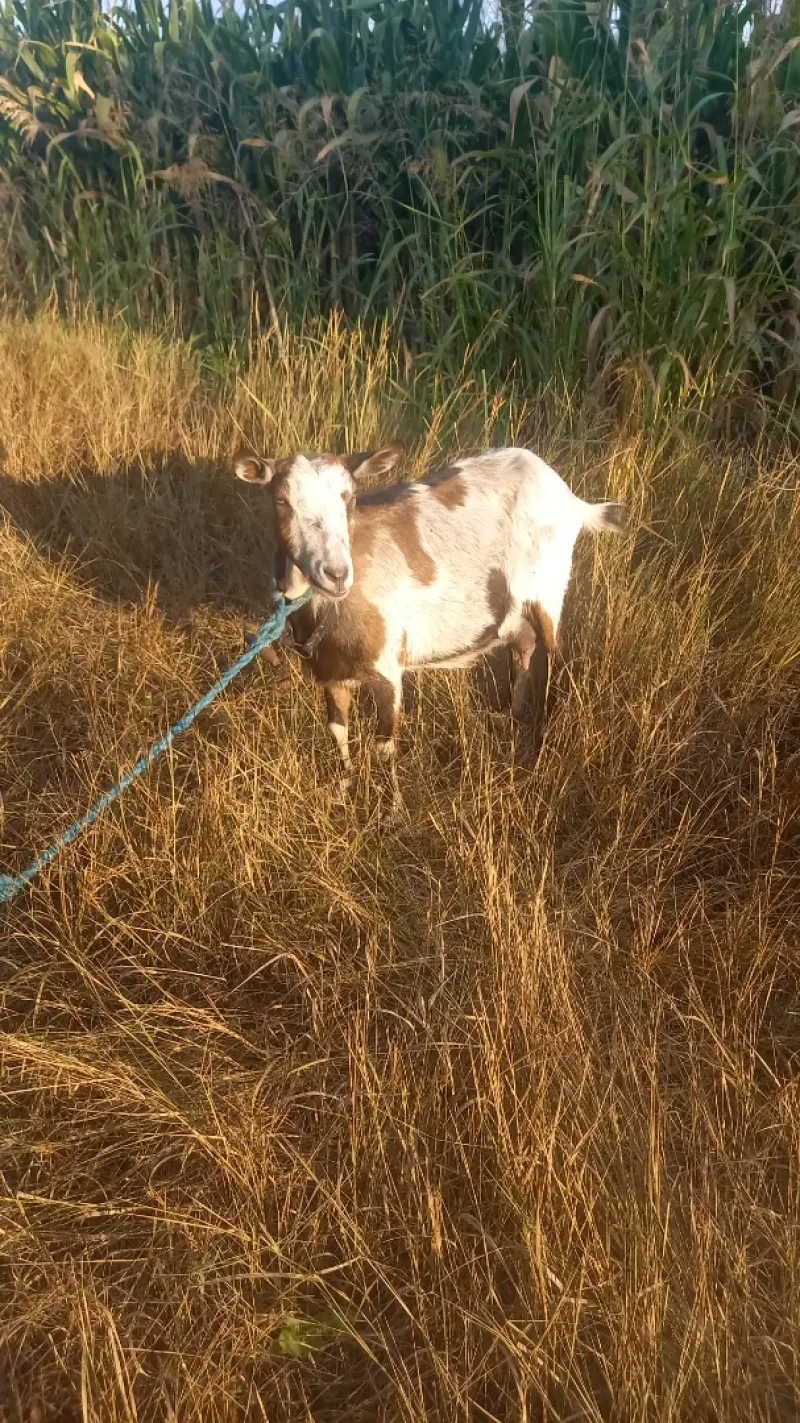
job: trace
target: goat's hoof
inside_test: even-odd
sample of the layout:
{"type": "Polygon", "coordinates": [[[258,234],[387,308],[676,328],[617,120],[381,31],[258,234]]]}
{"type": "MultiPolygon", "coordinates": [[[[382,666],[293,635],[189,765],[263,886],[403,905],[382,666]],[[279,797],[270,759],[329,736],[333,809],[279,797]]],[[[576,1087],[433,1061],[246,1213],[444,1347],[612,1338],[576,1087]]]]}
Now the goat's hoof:
{"type": "Polygon", "coordinates": [[[392,795],[389,804],[380,811],[379,822],[382,829],[394,828],[405,815],[406,809],[403,799],[399,792],[395,791],[392,795]]]}
{"type": "Polygon", "coordinates": [[[336,785],[334,793],[334,799],[337,804],[346,804],[350,803],[352,796],[354,778],[351,772],[340,776],[336,785]]]}

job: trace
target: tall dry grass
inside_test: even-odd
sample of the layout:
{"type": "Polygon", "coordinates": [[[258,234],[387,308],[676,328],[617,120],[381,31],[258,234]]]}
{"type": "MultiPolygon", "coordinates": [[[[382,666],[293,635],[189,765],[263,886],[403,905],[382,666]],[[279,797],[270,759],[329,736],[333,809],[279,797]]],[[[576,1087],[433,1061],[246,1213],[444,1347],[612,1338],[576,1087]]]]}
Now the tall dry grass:
{"type": "Polygon", "coordinates": [[[797,1416],[800,1325],[797,1060],[800,578],[797,461],[774,446],[721,447],[677,426],[604,428],[480,383],[407,384],[388,347],[375,351],[336,328],[288,346],[282,365],[262,352],[237,382],[211,381],[186,351],[87,323],[68,329],[44,320],[0,327],[0,496],[2,868],[22,866],[201,692],[240,648],[242,619],[263,609],[268,532],[222,466],[242,438],[273,449],[406,437],[411,470],[439,451],[510,438],[535,444],[578,489],[628,498],[647,536],[580,548],[545,741],[490,719],[476,687],[459,675],[424,676],[402,735],[401,777],[409,816],[394,832],[379,828],[368,756],[351,809],[332,803],[333,763],[315,693],[292,664],[257,668],[24,897],[0,910],[3,1013],[1,1412],[4,1420],[376,1420],[783,1420],[797,1416]]]}

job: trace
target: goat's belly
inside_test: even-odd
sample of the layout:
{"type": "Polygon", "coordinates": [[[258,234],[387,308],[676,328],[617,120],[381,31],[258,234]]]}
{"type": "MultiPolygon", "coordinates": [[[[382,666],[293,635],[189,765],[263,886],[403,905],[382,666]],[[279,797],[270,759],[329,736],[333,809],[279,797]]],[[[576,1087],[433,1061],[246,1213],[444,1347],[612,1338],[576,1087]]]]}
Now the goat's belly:
{"type": "Polygon", "coordinates": [[[493,651],[497,647],[503,645],[499,639],[495,639],[492,643],[474,650],[448,658],[443,658],[413,664],[419,668],[446,669],[470,668],[482,657],[493,651]]]}
{"type": "Polygon", "coordinates": [[[498,621],[498,610],[491,607],[480,582],[476,585],[471,576],[466,575],[460,582],[451,574],[432,588],[404,588],[403,599],[397,598],[385,612],[389,644],[399,650],[401,663],[409,667],[468,668],[507,639],[509,618],[503,609],[502,637],[498,621]]]}
{"type": "Polygon", "coordinates": [[[427,647],[419,639],[415,641],[407,635],[405,663],[410,667],[451,669],[471,667],[481,658],[502,644],[504,640],[498,637],[495,629],[484,630],[468,643],[444,645],[437,643],[427,647]]]}

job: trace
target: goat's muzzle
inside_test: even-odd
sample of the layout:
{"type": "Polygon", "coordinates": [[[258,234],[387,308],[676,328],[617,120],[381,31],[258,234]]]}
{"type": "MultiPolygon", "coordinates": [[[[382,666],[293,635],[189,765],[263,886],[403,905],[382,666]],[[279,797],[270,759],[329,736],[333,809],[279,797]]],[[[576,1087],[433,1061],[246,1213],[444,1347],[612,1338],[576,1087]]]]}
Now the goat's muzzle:
{"type": "Polygon", "coordinates": [[[313,582],[320,593],[329,598],[340,600],[348,594],[352,585],[352,571],[349,565],[340,565],[326,564],[319,567],[315,572],[313,582]]]}

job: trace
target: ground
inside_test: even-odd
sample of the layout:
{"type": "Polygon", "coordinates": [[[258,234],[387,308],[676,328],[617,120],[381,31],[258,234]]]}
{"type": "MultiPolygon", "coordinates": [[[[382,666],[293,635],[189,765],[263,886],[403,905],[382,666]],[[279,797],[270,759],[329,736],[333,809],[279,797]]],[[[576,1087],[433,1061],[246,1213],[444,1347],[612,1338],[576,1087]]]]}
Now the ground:
{"type": "Polygon", "coordinates": [[[800,813],[800,591],[798,465],[769,419],[721,436],[710,418],[616,416],[524,399],[513,385],[463,379],[436,394],[381,346],[337,328],[287,344],[281,360],[266,345],[232,376],[206,375],[186,349],[83,320],[70,327],[46,319],[0,326],[0,789],[0,869],[19,870],[202,693],[242,648],[243,624],[265,611],[268,536],[259,502],[229,476],[231,454],[248,441],[265,453],[406,439],[408,475],[462,447],[519,441],[539,450],[582,495],[629,500],[635,531],[627,541],[581,539],[544,740],[488,715],[485,687],[459,673],[421,677],[399,743],[405,817],[382,829],[371,720],[361,718],[354,804],[341,808],[319,696],[292,662],[258,663],[161,763],[21,897],[1,909],[2,1037],[0,1416],[4,1420],[268,1420],[447,1423],[451,1420],[764,1420],[796,1417],[800,1333],[797,1016],[800,813]]]}

